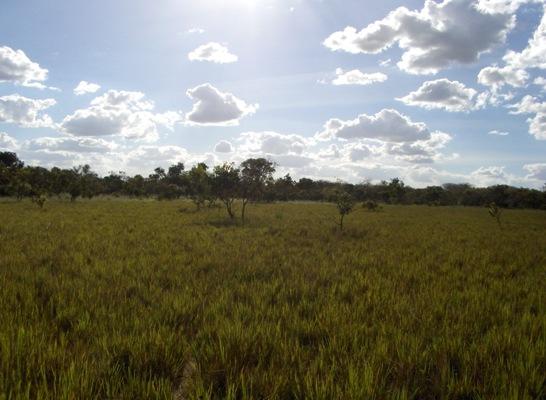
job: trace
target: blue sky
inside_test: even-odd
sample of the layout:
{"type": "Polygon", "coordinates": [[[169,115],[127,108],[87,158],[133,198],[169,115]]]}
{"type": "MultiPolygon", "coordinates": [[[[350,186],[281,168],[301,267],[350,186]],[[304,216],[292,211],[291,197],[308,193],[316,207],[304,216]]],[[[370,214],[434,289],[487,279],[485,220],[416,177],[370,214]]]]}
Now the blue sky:
{"type": "Polygon", "coordinates": [[[459,181],[481,186],[501,183],[540,188],[546,181],[546,78],[546,23],[543,19],[543,1],[521,0],[354,1],[342,0],[204,0],[197,2],[176,0],[96,0],[92,2],[57,0],[4,0],[0,17],[0,149],[15,151],[28,163],[50,167],[54,165],[65,167],[86,163],[102,174],[119,170],[147,175],[153,168],[183,161],[188,165],[201,161],[213,164],[263,155],[277,162],[279,173],[355,182],[400,177],[416,187],[459,181]]]}

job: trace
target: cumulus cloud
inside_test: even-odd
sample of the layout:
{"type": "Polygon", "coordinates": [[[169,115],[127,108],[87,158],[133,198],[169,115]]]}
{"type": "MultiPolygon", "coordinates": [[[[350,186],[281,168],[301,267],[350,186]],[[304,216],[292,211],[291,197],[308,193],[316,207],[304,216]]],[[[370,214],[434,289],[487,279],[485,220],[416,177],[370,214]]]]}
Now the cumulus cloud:
{"type": "Polygon", "coordinates": [[[233,63],[238,61],[238,57],[230,52],[227,47],[215,42],[211,42],[200,46],[188,54],[189,61],[205,61],[222,64],[227,63],[233,63]]]}
{"type": "Polygon", "coordinates": [[[193,107],[192,111],[186,114],[186,121],[191,124],[204,125],[233,126],[238,125],[241,118],[255,113],[259,106],[257,104],[251,105],[229,93],[222,92],[208,83],[196,87],[187,91],[187,95],[196,102],[193,107]]]}
{"type": "Polygon", "coordinates": [[[220,153],[232,153],[234,150],[232,144],[228,141],[224,140],[220,140],[215,146],[214,149],[215,152],[220,153]]]}
{"type": "Polygon", "coordinates": [[[507,65],[511,66],[513,68],[535,68],[546,69],[546,13],[544,13],[540,24],[532,37],[529,41],[527,46],[522,52],[508,51],[503,58],[507,65]]]}
{"type": "Polygon", "coordinates": [[[533,82],[534,85],[541,86],[541,90],[544,91],[546,91],[546,78],[542,77],[537,77],[533,82]]]}
{"type": "Polygon", "coordinates": [[[386,150],[387,154],[394,155],[397,159],[414,163],[431,163],[441,158],[440,150],[444,148],[452,139],[452,138],[449,134],[441,132],[433,132],[428,140],[421,140],[411,143],[399,143],[395,144],[389,143],[386,146],[386,150]]]}
{"type": "Polygon", "coordinates": [[[544,182],[546,182],[546,163],[537,163],[533,164],[528,164],[523,167],[528,173],[529,174],[525,177],[528,179],[538,180],[544,182]]]}
{"type": "Polygon", "coordinates": [[[541,3],[545,0],[478,0],[477,8],[481,11],[491,13],[509,13],[511,14],[517,11],[519,7],[525,4],[530,3],[541,3]]]}
{"type": "Polygon", "coordinates": [[[538,140],[546,140],[546,102],[541,102],[533,96],[527,95],[519,103],[509,106],[509,107],[513,109],[512,114],[534,114],[534,117],[528,119],[529,125],[529,133],[533,135],[538,140]]]}
{"type": "Polygon", "coordinates": [[[0,122],[4,122],[16,124],[23,127],[33,128],[48,127],[53,127],[54,124],[50,116],[41,112],[55,105],[56,101],[53,99],[30,99],[17,94],[12,95],[4,96],[0,97],[0,122]]]}
{"type": "Polygon", "coordinates": [[[281,134],[281,133],[266,131],[268,132],[246,132],[241,134],[238,140],[240,144],[239,149],[246,153],[257,153],[279,155],[293,154],[300,155],[310,146],[315,142],[311,139],[302,137],[303,136],[292,134],[281,134]]]}
{"type": "Polygon", "coordinates": [[[48,70],[43,68],[37,63],[30,60],[22,50],[15,50],[6,46],[2,46],[0,49],[0,82],[9,82],[28,87],[33,87],[42,89],[46,87],[43,82],[47,80],[48,74],[48,70]]]}
{"type": "Polygon", "coordinates": [[[333,137],[344,139],[376,139],[388,142],[411,142],[430,139],[430,132],[424,123],[419,122],[415,123],[408,117],[392,109],[384,109],[374,115],[370,115],[362,114],[355,119],[345,121],[338,119],[331,119],[327,121],[322,132],[317,135],[317,139],[322,140],[327,140],[333,137]]]}
{"type": "Polygon", "coordinates": [[[510,182],[512,178],[505,170],[505,167],[497,166],[491,166],[489,167],[481,167],[474,171],[470,174],[472,181],[476,183],[479,186],[488,186],[500,184],[506,184],[510,182]]]}
{"type": "Polygon", "coordinates": [[[346,27],[343,31],[335,32],[324,41],[324,45],[334,51],[338,50],[356,54],[360,53],[375,54],[383,51],[397,43],[405,51],[397,67],[407,72],[414,74],[434,74],[452,64],[471,64],[477,61],[482,54],[505,42],[507,35],[515,26],[515,16],[504,13],[485,12],[478,9],[474,0],[444,0],[440,2],[427,0],[421,11],[411,11],[404,7],[400,7],[387,15],[384,19],[376,21],[359,31],[353,27],[346,27]]]}
{"type": "Polygon", "coordinates": [[[335,144],[331,144],[325,149],[320,150],[317,154],[319,158],[330,159],[337,159],[341,157],[341,152],[339,147],[335,144]]]}
{"type": "Polygon", "coordinates": [[[378,83],[385,82],[388,78],[388,76],[382,73],[377,72],[377,73],[366,74],[357,69],[349,71],[344,71],[340,67],[336,71],[336,78],[332,82],[333,85],[370,85],[374,83],[378,83]]]}
{"type": "Polygon", "coordinates": [[[349,153],[349,157],[352,162],[357,162],[367,158],[372,154],[372,152],[370,148],[364,144],[360,143],[358,143],[358,144],[350,149],[349,153]]]}
{"type": "Polygon", "coordinates": [[[0,150],[5,151],[13,151],[18,149],[19,147],[18,141],[14,138],[3,132],[0,132],[0,150]]]}
{"type": "Polygon", "coordinates": [[[111,152],[118,148],[116,143],[99,138],[85,137],[42,137],[29,140],[24,143],[25,149],[35,151],[46,150],[51,152],[70,153],[104,153],[111,152]]]}
{"type": "Polygon", "coordinates": [[[529,78],[529,74],[524,70],[515,68],[508,66],[501,68],[495,65],[488,67],[481,70],[478,76],[478,82],[483,85],[491,87],[496,91],[506,85],[519,88],[525,86],[529,78]]]}
{"type": "Polygon", "coordinates": [[[136,171],[141,174],[144,171],[150,171],[159,166],[165,166],[187,161],[190,157],[190,155],[186,149],[178,146],[170,146],[172,145],[162,146],[142,145],[128,152],[123,156],[123,160],[128,171],[136,171]]]}
{"type": "Polygon", "coordinates": [[[92,83],[86,81],[82,81],[75,87],[74,92],[74,94],[78,95],[78,96],[90,93],[96,93],[101,87],[100,85],[92,83]]]}
{"type": "Polygon", "coordinates": [[[478,92],[471,88],[467,88],[463,83],[456,81],[451,81],[447,79],[436,80],[425,82],[420,88],[404,97],[396,99],[408,105],[421,107],[427,109],[443,109],[450,112],[467,112],[476,108],[475,98],[478,92]]]}
{"type": "Polygon", "coordinates": [[[110,90],[103,95],[92,100],[90,107],[77,110],[72,114],[65,117],[61,124],[61,129],[64,133],[74,136],[92,137],[101,136],[120,136],[127,139],[133,139],[151,141],[157,140],[159,136],[158,129],[159,124],[170,129],[179,117],[177,113],[153,114],[154,103],[145,99],[145,95],[140,92],[110,90]]]}
{"type": "Polygon", "coordinates": [[[241,134],[237,140],[237,153],[244,158],[251,157],[264,157],[278,164],[279,167],[287,169],[301,168],[310,164],[315,160],[315,156],[309,151],[311,146],[315,145],[315,140],[311,138],[306,138],[302,136],[294,134],[285,134],[269,131],[264,132],[245,132],[241,134]]]}

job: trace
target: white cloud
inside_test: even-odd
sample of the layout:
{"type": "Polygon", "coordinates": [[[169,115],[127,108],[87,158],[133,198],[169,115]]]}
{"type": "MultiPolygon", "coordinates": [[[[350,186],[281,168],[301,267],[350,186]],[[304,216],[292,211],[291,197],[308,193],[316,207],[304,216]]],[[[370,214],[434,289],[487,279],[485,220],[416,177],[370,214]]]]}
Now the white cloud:
{"type": "Polygon", "coordinates": [[[215,152],[220,153],[231,153],[234,151],[233,148],[232,144],[228,141],[224,140],[221,140],[215,145],[214,150],[215,152]]]}
{"type": "Polygon", "coordinates": [[[187,161],[190,157],[190,155],[186,149],[178,146],[158,146],[142,145],[128,152],[127,154],[123,155],[123,159],[127,172],[136,172],[141,173],[144,171],[152,172],[154,168],[161,166],[165,167],[174,164],[187,161]]]}
{"type": "Polygon", "coordinates": [[[392,60],[389,58],[390,59],[381,60],[379,63],[380,66],[385,67],[389,67],[391,64],[392,60]]]}
{"type": "Polygon", "coordinates": [[[539,180],[543,182],[546,182],[546,163],[537,163],[533,164],[528,164],[523,167],[529,174],[525,177],[528,179],[539,180]]]}
{"type": "Polygon", "coordinates": [[[57,102],[53,99],[30,99],[17,94],[5,96],[0,97],[0,122],[5,122],[19,125],[23,127],[35,128],[44,127],[53,127],[53,122],[50,116],[46,114],[42,114],[42,111],[54,106],[57,102]]]}
{"type": "Polygon", "coordinates": [[[18,141],[14,138],[3,132],[0,132],[0,150],[5,151],[13,151],[18,149],[19,147],[18,141]]]}
{"type": "Polygon", "coordinates": [[[546,78],[542,77],[537,77],[533,82],[534,85],[541,86],[541,90],[544,91],[546,91],[546,78]]]}
{"type": "Polygon", "coordinates": [[[546,102],[541,102],[533,96],[527,95],[519,103],[509,106],[509,107],[515,110],[510,113],[515,114],[535,114],[533,118],[528,119],[529,125],[529,132],[538,140],[546,140],[546,102]]]}
{"type": "Polygon", "coordinates": [[[493,130],[492,130],[487,133],[490,135],[503,136],[507,136],[511,133],[505,131],[493,130]]]}
{"type": "Polygon", "coordinates": [[[111,152],[117,149],[119,147],[116,143],[99,138],[85,137],[42,137],[29,140],[24,143],[25,149],[35,151],[46,150],[50,152],[69,153],[104,153],[111,152]]]}
{"type": "Polygon", "coordinates": [[[315,142],[311,139],[305,138],[299,135],[291,134],[281,134],[281,133],[266,131],[268,132],[246,132],[241,134],[238,140],[240,143],[239,148],[242,152],[250,154],[254,153],[258,153],[276,155],[287,155],[285,154],[301,155],[310,146],[315,142]]]}
{"type": "Polygon", "coordinates": [[[374,83],[380,83],[386,81],[388,78],[388,76],[382,73],[374,73],[368,74],[364,73],[357,69],[349,71],[344,71],[339,67],[336,71],[336,78],[332,82],[332,84],[337,85],[370,85],[374,83]]]}
{"type": "Polygon", "coordinates": [[[439,151],[445,147],[452,139],[452,138],[449,134],[441,132],[433,132],[429,140],[421,140],[411,143],[402,143],[396,144],[388,143],[386,146],[386,151],[388,154],[396,156],[400,160],[415,163],[431,163],[441,158],[442,155],[439,151]]]}
{"type": "Polygon", "coordinates": [[[89,137],[100,136],[120,136],[127,139],[133,139],[149,141],[157,140],[159,136],[158,125],[162,125],[171,129],[177,113],[153,114],[154,103],[145,99],[145,95],[140,92],[135,92],[111,90],[103,95],[93,99],[89,108],[77,110],[72,114],[65,117],[61,124],[61,130],[65,133],[75,136],[85,136],[89,137]]]}
{"type": "Polygon", "coordinates": [[[210,43],[200,46],[188,54],[189,61],[205,61],[222,64],[227,63],[233,63],[238,61],[238,57],[234,54],[230,53],[228,48],[218,43],[214,42],[210,42],[210,43]]]}
{"type": "Polygon", "coordinates": [[[500,184],[507,184],[511,181],[512,177],[505,172],[505,167],[495,166],[488,167],[481,167],[471,173],[470,176],[473,182],[482,187],[495,185],[500,184]]]}
{"type": "Polygon", "coordinates": [[[546,69],[546,12],[543,16],[540,24],[533,36],[529,41],[527,47],[522,52],[508,51],[503,59],[507,64],[513,68],[537,68],[546,69]]]}
{"type": "Polygon", "coordinates": [[[369,157],[372,153],[371,149],[367,146],[361,143],[358,143],[357,145],[351,148],[349,153],[349,157],[352,162],[356,162],[360,161],[369,157]]]}
{"type": "Polygon", "coordinates": [[[195,28],[191,28],[186,31],[187,34],[201,34],[205,33],[205,30],[201,28],[199,28],[193,27],[195,28]]]}
{"type": "Polygon", "coordinates": [[[15,50],[6,46],[2,46],[0,49],[0,82],[10,82],[28,87],[33,87],[42,89],[46,87],[42,82],[47,81],[48,70],[40,67],[40,65],[30,60],[22,50],[15,50]]]}
{"type": "Polygon", "coordinates": [[[92,83],[85,81],[81,81],[76,87],[74,90],[74,94],[78,95],[78,96],[90,93],[96,93],[101,87],[100,85],[92,83]]]}
{"type": "Polygon", "coordinates": [[[359,31],[353,27],[347,27],[343,31],[335,32],[325,40],[324,45],[332,50],[340,50],[355,54],[361,53],[374,54],[382,52],[396,43],[405,51],[398,65],[400,69],[413,74],[433,74],[453,64],[471,64],[477,61],[482,53],[489,52],[496,46],[505,42],[507,35],[515,25],[515,17],[509,14],[480,12],[477,8],[474,0],[444,0],[440,2],[427,0],[421,11],[411,11],[403,6],[391,12],[384,19],[376,21],[359,31]]]}
{"type": "Polygon", "coordinates": [[[390,109],[384,109],[374,115],[370,115],[362,114],[355,119],[345,121],[338,119],[331,119],[327,121],[322,132],[317,135],[317,139],[322,140],[327,140],[333,137],[344,139],[376,139],[388,142],[414,142],[420,140],[427,140],[431,137],[430,132],[424,123],[419,122],[415,123],[408,117],[399,113],[398,111],[390,109]]]}
{"type": "Polygon", "coordinates": [[[515,68],[508,66],[501,68],[495,65],[481,69],[478,78],[478,82],[483,85],[491,87],[496,91],[503,87],[504,85],[508,85],[519,88],[525,86],[530,75],[524,70],[515,68]]]}
{"type": "Polygon", "coordinates": [[[420,88],[404,97],[396,99],[408,105],[421,107],[427,109],[443,109],[450,112],[467,112],[476,108],[476,104],[474,100],[478,92],[471,88],[467,88],[463,83],[456,81],[450,81],[446,78],[437,80],[425,82],[420,88]]]}
{"type": "Polygon", "coordinates": [[[513,13],[517,11],[519,7],[525,4],[530,3],[540,3],[545,0],[478,0],[477,8],[482,11],[492,13],[513,13]]]}
{"type": "Polygon", "coordinates": [[[330,159],[337,159],[341,157],[341,152],[339,147],[335,144],[331,144],[325,149],[320,150],[317,154],[319,158],[330,159]]]}
{"type": "Polygon", "coordinates": [[[208,83],[196,87],[187,91],[187,95],[196,102],[193,107],[192,111],[186,114],[186,119],[189,124],[206,125],[231,126],[238,125],[241,118],[255,113],[259,106],[257,104],[251,105],[236,97],[230,93],[223,93],[208,83]]]}

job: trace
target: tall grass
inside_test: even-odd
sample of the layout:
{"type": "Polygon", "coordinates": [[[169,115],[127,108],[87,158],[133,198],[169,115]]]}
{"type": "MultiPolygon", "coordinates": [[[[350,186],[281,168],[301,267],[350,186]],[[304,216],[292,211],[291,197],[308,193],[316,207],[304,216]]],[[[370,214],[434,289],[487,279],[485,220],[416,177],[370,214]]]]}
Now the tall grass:
{"type": "Polygon", "coordinates": [[[29,202],[0,202],[0,399],[167,399],[335,399],[544,399],[546,395],[546,213],[538,211],[505,211],[502,232],[484,208],[387,207],[380,213],[358,211],[348,216],[343,234],[325,222],[336,216],[334,205],[308,204],[255,205],[249,208],[245,228],[230,223],[221,208],[194,212],[180,202],[109,201],[104,200],[73,203],[49,201],[42,210],[29,202]]]}

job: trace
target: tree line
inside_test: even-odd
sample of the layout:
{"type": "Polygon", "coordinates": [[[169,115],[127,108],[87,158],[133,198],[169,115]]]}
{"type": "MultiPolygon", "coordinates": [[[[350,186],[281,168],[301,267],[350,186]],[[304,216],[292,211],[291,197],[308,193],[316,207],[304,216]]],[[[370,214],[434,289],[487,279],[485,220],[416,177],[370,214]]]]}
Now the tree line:
{"type": "Polygon", "coordinates": [[[79,198],[90,198],[103,195],[170,200],[181,198],[191,199],[198,209],[218,203],[222,204],[231,218],[235,217],[233,204],[237,200],[242,204],[241,211],[243,222],[246,207],[249,202],[266,201],[335,201],[340,195],[349,196],[355,201],[394,204],[422,204],[442,206],[454,205],[471,206],[486,206],[492,203],[504,208],[523,208],[546,209],[546,190],[539,190],[501,185],[480,188],[464,183],[448,183],[441,186],[431,186],[424,188],[412,188],[397,178],[375,184],[368,182],[354,184],[304,178],[295,180],[289,175],[274,179],[275,164],[263,158],[251,158],[238,165],[227,163],[212,168],[202,162],[186,170],[184,163],[173,164],[167,169],[159,167],[146,177],[141,175],[129,176],[123,172],[113,172],[101,177],[87,165],[66,169],[54,167],[50,169],[36,166],[26,166],[13,152],[0,152],[0,197],[8,196],[20,199],[28,197],[35,198],[41,196],[68,196],[73,202],[79,198]]]}

